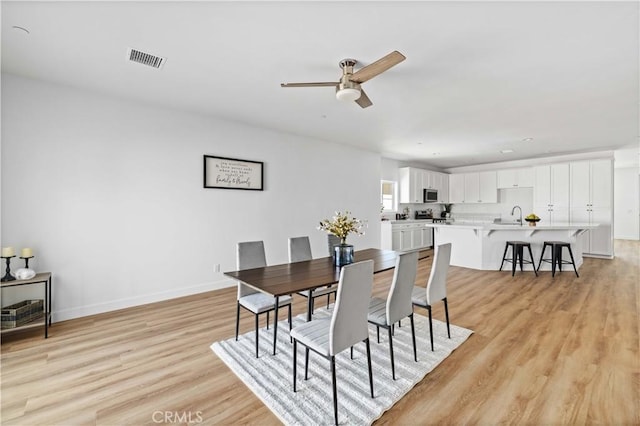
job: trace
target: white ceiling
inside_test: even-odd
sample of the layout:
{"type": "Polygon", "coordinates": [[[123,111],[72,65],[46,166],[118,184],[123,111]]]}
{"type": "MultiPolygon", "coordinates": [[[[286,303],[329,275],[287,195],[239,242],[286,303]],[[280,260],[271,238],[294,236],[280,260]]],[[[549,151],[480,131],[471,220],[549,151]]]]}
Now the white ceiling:
{"type": "Polygon", "coordinates": [[[221,117],[253,125],[374,150],[390,158],[424,163],[443,168],[638,145],[639,133],[639,2],[151,2],[2,2],[2,71],[105,93],[124,98],[221,117]],[[332,88],[280,88],[281,82],[337,81],[341,72],[337,63],[344,58],[354,58],[365,66],[395,49],[405,54],[407,60],[362,85],[375,105],[366,109],[336,100],[332,88]],[[126,60],[128,46],[168,58],[161,71],[126,60]],[[502,154],[503,149],[513,149],[514,153],[502,154]],[[28,33],[12,26],[26,27],[28,33]]]}

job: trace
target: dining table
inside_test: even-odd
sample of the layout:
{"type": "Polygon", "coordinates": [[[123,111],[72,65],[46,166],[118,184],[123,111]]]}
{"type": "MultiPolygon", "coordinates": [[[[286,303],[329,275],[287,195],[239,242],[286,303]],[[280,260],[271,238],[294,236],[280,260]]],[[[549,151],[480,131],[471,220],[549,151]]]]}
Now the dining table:
{"type": "MultiPolygon", "coordinates": [[[[336,284],[339,280],[341,267],[336,266],[333,257],[323,257],[310,260],[235,271],[224,272],[224,275],[241,282],[261,292],[272,295],[275,299],[273,350],[273,355],[276,354],[277,333],[279,298],[286,295],[336,284]]],[[[396,265],[397,256],[399,252],[372,248],[354,251],[354,263],[369,260],[373,260],[374,274],[393,269],[396,265]]],[[[307,321],[311,321],[312,297],[307,297],[307,321]]],[[[419,260],[428,257],[425,251],[420,251],[419,260]]]]}

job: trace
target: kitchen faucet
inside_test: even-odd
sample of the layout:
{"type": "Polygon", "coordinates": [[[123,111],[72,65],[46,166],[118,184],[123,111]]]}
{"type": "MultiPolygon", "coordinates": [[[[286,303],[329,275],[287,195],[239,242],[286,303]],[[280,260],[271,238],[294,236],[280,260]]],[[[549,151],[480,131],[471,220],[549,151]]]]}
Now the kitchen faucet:
{"type": "Polygon", "coordinates": [[[520,206],[516,205],[512,208],[511,215],[513,216],[516,209],[516,208],[519,209],[520,216],[518,221],[521,227],[523,225],[522,212],[522,210],[520,206]]]}

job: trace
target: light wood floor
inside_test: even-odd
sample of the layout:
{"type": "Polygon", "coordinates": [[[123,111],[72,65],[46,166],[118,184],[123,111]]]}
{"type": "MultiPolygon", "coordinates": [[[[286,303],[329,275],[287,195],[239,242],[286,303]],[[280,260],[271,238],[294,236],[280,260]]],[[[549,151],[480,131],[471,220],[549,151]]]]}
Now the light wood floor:
{"type": "MultiPolygon", "coordinates": [[[[617,241],[615,260],[586,259],[578,278],[566,270],[552,279],[549,271],[536,278],[533,273],[483,272],[451,267],[448,287],[452,323],[474,330],[473,335],[376,423],[406,425],[425,424],[640,424],[639,273],[640,242],[617,241]]],[[[75,424],[128,425],[155,424],[165,413],[176,413],[184,425],[190,412],[192,424],[279,424],[277,419],[209,348],[211,343],[234,335],[235,289],[226,289],[195,296],[54,324],[46,341],[37,333],[3,336],[1,364],[1,424],[6,425],[70,425],[75,424]]],[[[376,276],[376,293],[384,296],[391,274],[376,276]]],[[[421,261],[418,282],[424,286],[430,269],[431,259],[421,261]]],[[[251,331],[254,322],[248,314],[242,314],[241,332],[251,331]]],[[[299,314],[305,310],[304,299],[296,298],[295,311],[299,314]]],[[[444,318],[440,306],[434,312],[436,318],[444,318]]]]}

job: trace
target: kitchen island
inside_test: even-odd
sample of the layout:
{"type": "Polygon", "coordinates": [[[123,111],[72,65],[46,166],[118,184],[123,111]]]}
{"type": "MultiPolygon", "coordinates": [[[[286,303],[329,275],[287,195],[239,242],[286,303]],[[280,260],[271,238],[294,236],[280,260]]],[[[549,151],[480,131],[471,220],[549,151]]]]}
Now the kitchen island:
{"type": "MultiPolygon", "coordinates": [[[[577,269],[583,264],[582,244],[581,239],[585,231],[598,227],[598,224],[576,223],[538,224],[534,226],[513,224],[473,223],[454,223],[431,223],[424,226],[434,228],[434,245],[452,243],[451,265],[481,270],[499,270],[503,255],[506,241],[517,240],[531,243],[534,258],[537,267],[544,241],[565,241],[570,243],[577,269]]],[[[551,264],[544,262],[540,270],[551,270],[551,264]]],[[[532,265],[524,265],[525,270],[533,271],[532,265]]],[[[551,254],[548,248],[544,258],[550,258],[551,254]]],[[[568,254],[565,249],[563,258],[568,259],[568,254]]],[[[510,269],[510,264],[502,270],[510,269]]],[[[510,250],[506,256],[511,257],[510,250]]],[[[527,253],[524,258],[529,258],[527,253]]]]}

